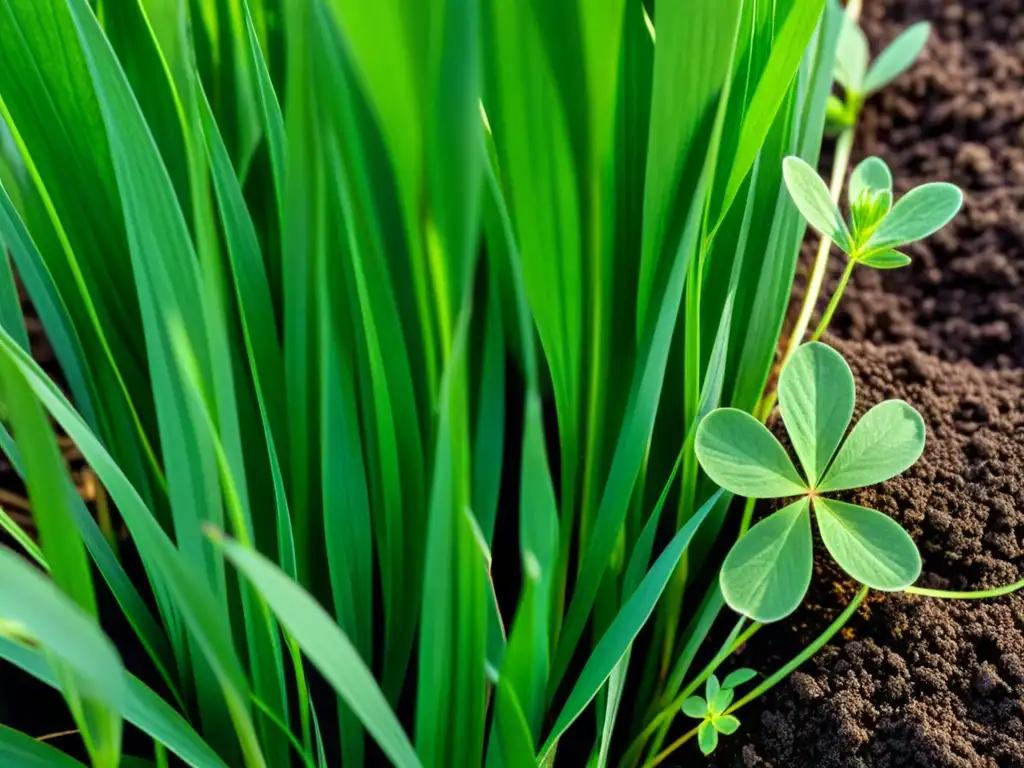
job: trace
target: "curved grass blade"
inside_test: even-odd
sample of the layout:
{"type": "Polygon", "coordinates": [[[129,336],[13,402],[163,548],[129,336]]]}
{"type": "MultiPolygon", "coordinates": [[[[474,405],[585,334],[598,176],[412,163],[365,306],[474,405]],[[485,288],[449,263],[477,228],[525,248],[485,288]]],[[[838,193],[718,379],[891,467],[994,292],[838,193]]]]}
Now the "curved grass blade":
{"type": "Polygon", "coordinates": [[[373,676],[346,635],[308,593],[260,554],[218,534],[208,531],[229,560],[253,584],[282,624],[325,678],[357,715],[388,757],[400,768],[419,766],[420,762],[405,733],[384,697],[373,676]]]}
{"type": "Polygon", "coordinates": [[[84,768],[82,763],[44,742],[33,738],[21,732],[5,726],[0,726],[0,763],[21,768],[84,768]]]}
{"type": "Polygon", "coordinates": [[[161,528],[141,497],[109,453],[58,389],[29,357],[4,333],[0,330],[0,354],[15,364],[46,409],[76,444],[117,505],[154,583],[155,593],[170,598],[174,609],[186,623],[199,648],[209,662],[221,688],[249,766],[265,766],[248,710],[249,694],[243,671],[232,644],[226,617],[205,580],[198,578],[161,528]]]}
{"type": "Polygon", "coordinates": [[[693,537],[724,491],[719,490],[700,508],[674,536],[622,608],[598,643],[584,667],[540,752],[543,761],[550,753],[563,733],[582,712],[604,684],[649,618],[679,561],[693,537]]]}
{"type": "MultiPolygon", "coordinates": [[[[125,720],[135,726],[174,753],[193,768],[226,768],[226,764],[202,739],[182,716],[142,682],[132,675],[124,673],[125,694],[120,711],[125,720]]],[[[0,656],[47,685],[56,688],[60,687],[59,678],[51,663],[41,651],[25,646],[0,635],[0,656]]]]}

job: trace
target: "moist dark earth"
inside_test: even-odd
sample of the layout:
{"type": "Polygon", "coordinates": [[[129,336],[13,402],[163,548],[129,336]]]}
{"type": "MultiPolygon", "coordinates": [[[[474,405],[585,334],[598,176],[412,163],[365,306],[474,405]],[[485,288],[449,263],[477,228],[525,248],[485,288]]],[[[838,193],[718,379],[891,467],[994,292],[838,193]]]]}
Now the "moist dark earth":
{"type": "MultiPolygon", "coordinates": [[[[950,590],[985,589],[1024,578],[1024,0],[970,0],[964,3],[933,0],[867,0],[861,21],[876,53],[914,20],[932,21],[933,33],[919,64],[865,106],[853,161],[877,154],[893,168],[897,196],[926,181],[949,180],[965,190],[965,208],[947,229],[908,250],[913,265],[898,271],[857,270],[827,339],[849,360],[858,384],[857,416],[879,400],[898,396],[920,409],[929,429],[923,459],[902,477],[849,495],[847,499],[884,511],[905,526],[919,545],[925,566],[919,585],[950,590]]],[[[742,712],[743,728],[720,744],[713,766],[846,768],[1024,766],[1024,594],[989,600],[957,601],[873,593],[842,635],[771,693],[742,712]]],[[[738,662],[767,672],[782,665],[831,621],[857,589],[820,549],[809,603],[791,620],[762,631],[740,655],[738,662]]],[[[680,756],[678,764],[701,762],[696,750],[680,756]]]]}
{"type": "MultiPolygon", "coordinates": [[[[724,739],[715,766],[800,766],[884,768],[898,766],[1024,766],[1024,593],[983,601],[954,601],[875,592],[849,624],[843,640],[832,643],[765,698],[740,713],[745,725],[734,738],[724,739]]],[[[983,371],[968,363],[945,363],[917,350],[911,342],[883,346],[828,339],[849,360],[858,384],[856,419],[876,402],[896,396],[918,407],[929,427],[923,458],[902,476],[878,486],[849,493],[844,499],[880,510],[899,521],[917,541],[925,564],[919,586],[956,590],[986,589],[1024,578],[1024,372],[983,371]]],[[[819,546],[812,589],[805,607],[790,620],[764,629],[741,654],[735,663],[768,672],[782,665],[825,627],[857,590],[819,546]]]]}

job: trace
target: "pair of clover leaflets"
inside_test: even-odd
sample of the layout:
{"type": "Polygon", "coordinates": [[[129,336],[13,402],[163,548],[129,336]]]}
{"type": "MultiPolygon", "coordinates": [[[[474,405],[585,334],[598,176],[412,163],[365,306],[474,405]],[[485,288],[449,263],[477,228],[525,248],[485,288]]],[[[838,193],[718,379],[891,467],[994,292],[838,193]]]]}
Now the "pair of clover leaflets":
{"type": "Polygon", "coordinates": [[[716,675],[712,674],[708,677],[705,687],[705,696],[692,696],[685,699],[680,708],[685,715],[703,721],[698,728],[698,743],[703,755],[710,755],[717,747],[719,734],[731,735],[738,729],[740,722],[738,718],[727,712],[735,697],[735,688],[753,679],[757,675],[753,669],[742,668],[730,673],[721,684],[716,675]]]}
{"type": "Polygon", "coordinates": [[[846,222],[839,207],[832,199],[825,183],[815,170],[802,159],[791,155],[783,160],[783,176],[793,202],[810,225],[829,238],[856,263],[879,269],[890,269],[908,265],[911,259],[896,249],[931,235],[950,221],[960,209],[964,198],[959,188],[946,182],[931,182],[914,188],[894,203],[892,177],[888,167],[880,158],[870,157],[861,162],[852,173],[848,187],[850,222],[846,222]]]}
{"type": "Polygon", "coordinates": [[[811,518],[812,510],[824,545],[841,568],[857,581],[880,591],[899,591],[911,585],[920,575],[921,560],[914,542],[898,523],[878,511],[826,497],[830,493],[872,485],[898,475],[916,462],[924,449],[925,427],[919,412],[902,400],[887,400],[872,407],[846,436],[854,411],[855,385],[850,368],[839,353],[818,341],[800,346],[781,373],[778,388],[781,416],[804,474],[798,472],[781,444],[764,425],[742,410],[716,409],[699,426],[694,446],[700,465],[713,482],[739,496],[761,499],[795,497],[799,498],[753,526],[731,549],[719,573],[724,600],[735,610],[755,620],[767,623],[784,618],[799,606],[809,586],[813,564],[811,518]]]}

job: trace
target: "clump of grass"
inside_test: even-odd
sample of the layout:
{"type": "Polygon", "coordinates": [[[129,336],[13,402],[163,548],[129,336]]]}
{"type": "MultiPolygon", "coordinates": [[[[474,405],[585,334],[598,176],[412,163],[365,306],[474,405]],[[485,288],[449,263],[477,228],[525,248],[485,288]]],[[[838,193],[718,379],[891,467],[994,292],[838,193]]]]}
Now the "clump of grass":
{"type": "MultiPolygon", "coordinates": [[[[7,414],[0,443],[27,486],[39,532],[38,544],[8,516],[0,521],[48,577],[20,556],[0,551],[0,655],[63,693],[91,764],[104,768],[141,758],[200,766],[362,765],[385,759],[401,766],[659,762],[686,738],[662,748],[676,713],[760,625],[743,617],[696,679],[689,675],[725,605],[756,613],[719,568],[716,540],[735,531],[734,493],[764,493],[720,476],[699,457],[726,412],[766,416],[764,405],[804,226],[805,199],[780,193],[795,167],[854,262],[879,266],[881,235],[904,215],[866,173],[849,232],[805,173],[818,162],[844,13],[826,0],[665,3],[554,3],[448,0],[433,3],[239,0],[221,3],[0,0],[0,108],[6,133],[0,168],[0,232],[11,258],[0,259],[0,377],[7,414]],[[116,509],[116,523],[96,522],[69,481],[49,420],[76,444],[116,509]],[[137,678],[104,633],[99,604],[113,598],[156,672],[137,678]],[[62,387],[33,360],[14,282],[18,274],[54,348],[62,387]],[[122,756],[124,720],[154,741],[144,754],[122,756]]],[[[705,707],[702,745],[736,728],[733,711],[772,686],[831,637],[832,629],[737,702],[723,701],[733,674],[705,707]]],[[[0,728],[0,754],[45,765],[73,764],[51,745],[0,728]]],[[[814,345],[787,366],[786,378],[813,379],[821,351],[814,345]]],[[[822,491],[813,472],[792,485],[800,493],[822,491]]],[[[841,364],[824,356],[829,375],[845,380],[841,364]]],[[[758,542],[759,523],[730,555],[758,542]]]]}

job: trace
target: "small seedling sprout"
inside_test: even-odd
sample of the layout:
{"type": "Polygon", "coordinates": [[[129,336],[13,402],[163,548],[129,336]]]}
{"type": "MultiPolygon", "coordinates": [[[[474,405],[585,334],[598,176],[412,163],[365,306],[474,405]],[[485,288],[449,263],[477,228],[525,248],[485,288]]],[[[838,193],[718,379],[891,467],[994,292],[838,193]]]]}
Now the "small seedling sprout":
{"type": "Polygon", "coordinates": [[[753,679],[757,675],[754,670],[742,668],[730,673],[721,684],[715,674],[710,675],[706,681],[705,696],[692,696],[683,701],[681,709],[685,715],[702,721],[698,728],[698,742],[703,755],[710,755],[717,747],[719,734],[728,735],[734,734],[740,724],[739,718],[726,713],[735,698],[735,688],[753,679]]]}
{"type": "Polygon", "coordinates": [[[958,213],[963,201],[962,192],[955,185],[943,182],[927,183],[914,188],[894,203],[892,176],[885,162],[877,157],[868,157],[854,169],[848,185],[849,221],[845,220],[839,206],[834,202],[824,181],[810,165],[798,157],[790,156],[783,161],[783,176],[793,202],[810,225],[821,234],[836,244],[849,258],[835,291],[812,338],[816,341],[827,328],[855,266],[860,264],[877,269],[892,269],[909,265],[912,260],[898,249],[929,236],[947,224],[958,213]]]}
{"type": "Polygon", "coordinates": [[[843,87],[845,101],[834,95],[828,100],[826,118],[829,129],[835,132],[845,129],[855,124],[864,101],[894,80],[911,66],[924,48],[930,34],[930,25],[926,22],[919,22],[907,28],[869,65],[869,51],[866,36],[856,21],[847,14],[840,37],[834,74],[837,82],[843,87]]]}

